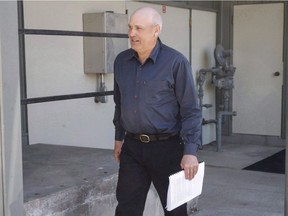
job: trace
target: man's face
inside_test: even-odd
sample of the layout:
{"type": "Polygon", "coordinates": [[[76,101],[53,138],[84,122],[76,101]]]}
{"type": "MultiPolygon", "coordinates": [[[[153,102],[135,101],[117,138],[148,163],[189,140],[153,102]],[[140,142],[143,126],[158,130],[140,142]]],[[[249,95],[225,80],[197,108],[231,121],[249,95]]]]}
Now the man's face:
{"type": "Polygon", "coordinates": [[[144,16],[140,14],[134,14],[136,15],[132,16],[128,25],[128,35],[130,40],[131,48],[135,50],[138,54],[142,53],[149,52],[153,49],[157,41],[158,27],[157,25],[153,25],[151,19],[148,19],[147,16],[144,16]]]}

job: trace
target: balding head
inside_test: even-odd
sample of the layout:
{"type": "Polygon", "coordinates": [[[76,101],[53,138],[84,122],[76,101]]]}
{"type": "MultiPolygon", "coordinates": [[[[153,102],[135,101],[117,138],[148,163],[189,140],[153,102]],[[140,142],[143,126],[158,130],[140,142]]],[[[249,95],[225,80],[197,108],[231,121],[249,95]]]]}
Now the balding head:
{"type": "Polygon", "coordinates": [[[159,25],[160,29],[161,32],[162,28],[162,25],[163,23],[161,15],[153,8],[149,7],[142,7],[133,12],[133,13],[130,18],[130,19],[135,16],[143,17],[143,19],[148,19],[151,23],[153,25],[159,25]]]}
{"type": "Polygon", "coordinates": [[[130,20],[128,26],[128,35],[130,40],[131,48],[135,50],[138,54],[139,58],[142,63],[147,59],[155,46],[161,30],[162,24],[162,19],[159,13],[155,9],[148,7],[144,7],[137,10],[131,15],[130,20]]]}

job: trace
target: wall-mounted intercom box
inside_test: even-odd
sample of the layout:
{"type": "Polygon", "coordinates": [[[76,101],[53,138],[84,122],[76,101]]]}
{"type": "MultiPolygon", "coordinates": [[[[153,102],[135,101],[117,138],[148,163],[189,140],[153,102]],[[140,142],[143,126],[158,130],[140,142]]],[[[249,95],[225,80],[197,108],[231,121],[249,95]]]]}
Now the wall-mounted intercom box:
{"type": "MultiPolygon", "coordinates": [[[[117,55],[122,51],[128,48],[128,38],[96,37],[83,37],[84,55],[84,73],[112,73],[114,61],[117,55]]],[[[102,12],[100,13],[91,13],[83,14],[83,31],[86,32],[112,33],[116,33],[127,34],[128,24],[128,18],[126,14],[122,14],[110,12],[102,12]]]]}

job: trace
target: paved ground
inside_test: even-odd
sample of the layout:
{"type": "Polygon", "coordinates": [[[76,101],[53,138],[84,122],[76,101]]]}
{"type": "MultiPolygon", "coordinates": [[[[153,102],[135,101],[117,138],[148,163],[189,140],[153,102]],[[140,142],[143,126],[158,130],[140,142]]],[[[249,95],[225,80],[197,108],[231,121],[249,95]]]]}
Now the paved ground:
{"type": "MultiPolygon", "coordinates": [[[[27,214],[44,216],[53,215],[52,207],[62,212],[56,215],[67,215],[72,216],[89,215],[85,209],[90,207],[86,203],[98,201],[103,205],[103,197],[110,202],[106,210],[102,209],[101,213],[94,213],[93,216],[112,216],[115,205],[115,198],[113,198],[113,192],[118,166],[114,161],[111,150],[95,149],[61,146],[46,145],[41,144],[25,147],[23,151],[24,197],[27,207],[25,208],[35,212],[27,214]],[[76,194],[81,194],[72,199],[76,202],[83,202],[80,207],[85,214],[79,213],[79,209],[66,213],[56,205],[61,202],[67,205],[76,205],[65,199],[76,194]],[[46,211],[35,213],[37,208],[46,211]],[[59,194],[53,198],[53,194],[59,194]]],[[[203,190],[202,194],[198,199],[197,211],[192,215],[199,216],[280,216],[284,215],[284,197],[285,175],[243,170],[241,169],[277,152],[284,148],[283,145],[272,146],[270,145],[261,145],[254,142],[250,143],[235,144],[229,143],[223,144],[220,152],[216,152],[216,145],[205,145],[203,149],[199,151],[199,159],[205,161],[206,167],[203,190]]],[[[97,207],[92,206],[96,212],[97,207]]],[[[150,213],[149,216],[155,216],[150,213]]],[[[63,208],[63,204],[59,207],[63,208]]]]}
{"type": "Polygon", "coordinates": [[[198,201],[198,211],[195,216],[284,216],[284,198],[285,174],[276,174],[252,171],[242,170],[245,167],[277,152],[283,149],[281,146],[275,147],[252,144],[238,145],[240,144],[227,144],[222,147],[222,152],[215,152],[216,147],[212,145],[208,146],[204,146],[203,150],[199,152],[199,159],[206,161],[206,173],[204,181],[203,192],[198,201]]]}

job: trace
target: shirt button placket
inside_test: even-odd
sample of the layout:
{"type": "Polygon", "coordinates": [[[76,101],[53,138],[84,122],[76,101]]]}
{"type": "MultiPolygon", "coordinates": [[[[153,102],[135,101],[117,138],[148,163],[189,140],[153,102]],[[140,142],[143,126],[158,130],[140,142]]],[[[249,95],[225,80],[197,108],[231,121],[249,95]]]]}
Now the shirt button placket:
{"type": "MultiPolygon", "coordinates": [[[[137,105],[135,104],[140,105],[137,103],[140,103],[136,100],[138,100],[138,98],[141,82],[140,83],[141,78],[142,66],[141,64],[137,69],[137,76],[136,87],[136,91],[134,95],[135,105],[137,105]]],[[[138,113],[138,109],[137,106],[136,106],[133,112],[135,113],[133,114],[137,114],[138,113]]]]}
{"type": "Polygon", "coordinates": [[[135,103],[134,103],[136,106],[134,110],[135,115],[137,112],[137,107],[136,109],[138,102],[137,103],[138,98],[139,86],[140,83],[137,79],[136,84],[137,88],[136,86],[136,93],[135,91],[134,97],[135,103]]]}

